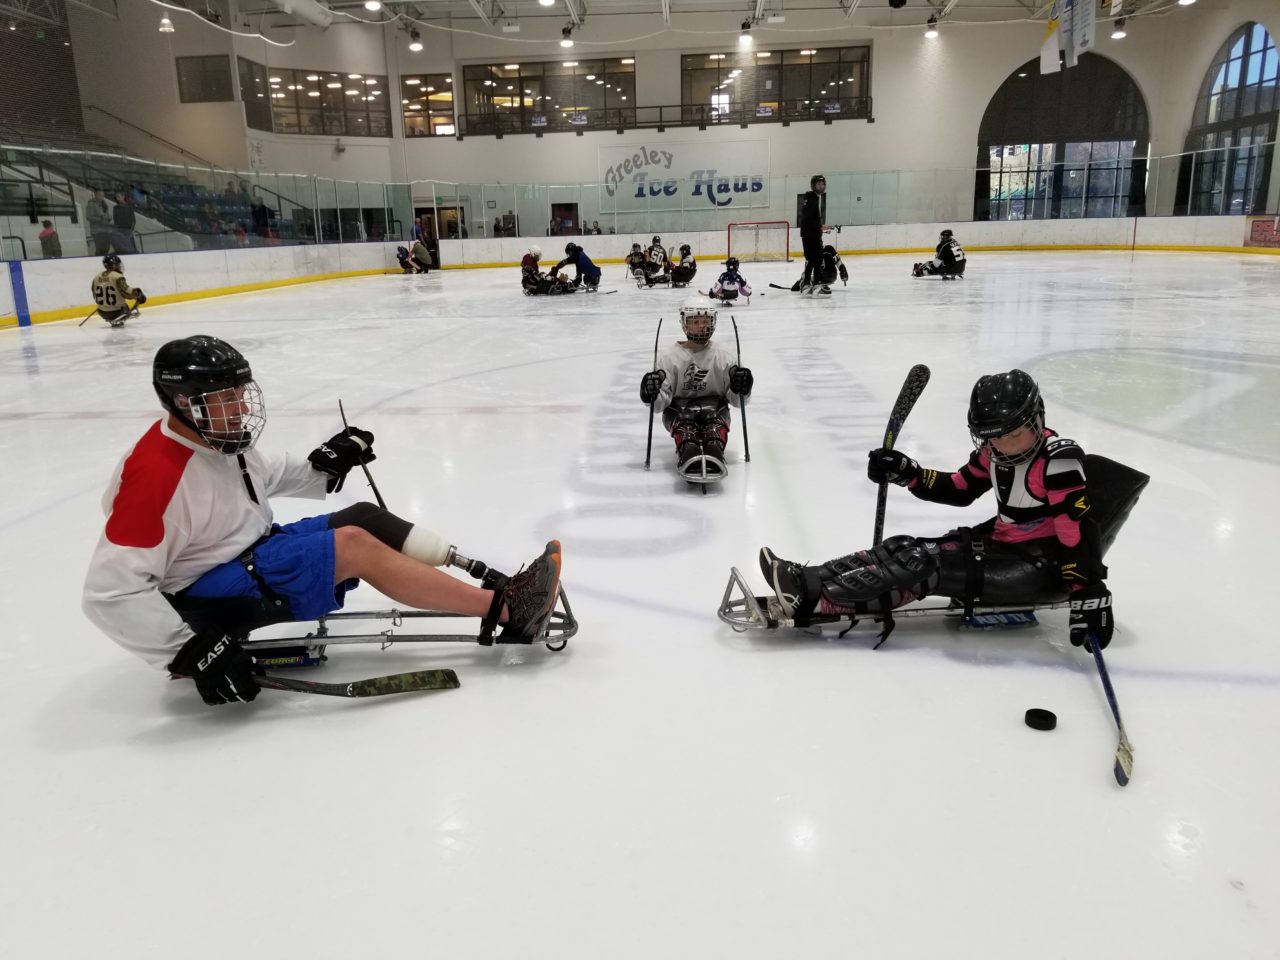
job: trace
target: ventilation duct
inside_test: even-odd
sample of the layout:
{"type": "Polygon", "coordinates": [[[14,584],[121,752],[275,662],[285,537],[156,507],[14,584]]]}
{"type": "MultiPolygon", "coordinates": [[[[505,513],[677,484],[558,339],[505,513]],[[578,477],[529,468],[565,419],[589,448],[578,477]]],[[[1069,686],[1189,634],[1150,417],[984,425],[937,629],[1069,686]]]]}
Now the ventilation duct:
{"type": "Polygon", "coordinates": [[[316,0],[271,0],[271,3],[285,13],[299,18],[307,22],[322,28],[327,28],[333,20],[334,15],[330,9],[316,0]]]}

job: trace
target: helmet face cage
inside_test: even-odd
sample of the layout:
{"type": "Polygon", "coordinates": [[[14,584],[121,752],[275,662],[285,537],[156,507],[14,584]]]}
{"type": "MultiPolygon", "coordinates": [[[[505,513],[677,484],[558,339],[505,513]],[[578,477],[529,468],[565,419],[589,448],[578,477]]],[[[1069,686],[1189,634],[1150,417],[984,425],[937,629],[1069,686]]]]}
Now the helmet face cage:
{"type": "Polygon", "coordinates": [[[952,239],[954,235],[952,229],[945,229],[940,232],[940,240],[944,241],[952,239]]]}
{"type": "Polygon", "coordinates": [[[691,246],[688,244],[682,244],[679,249],[682,255],[691,255],[691,246]]]}
{"type": "Polygon", "coordinates": [[[542,254],[541,248],[536,245],[532,245],[528,248],[528,252],[536,258],[534,259],[540,259],[542,254]]]}
{"type": "Polygon", "coordinates": [[[727,270],[732,271],[736,271],[739,266],[739,260],[735,257],[730,257],[723,263],[727,270]]]}
{"type": "Polygon", "coordinates": [[[112,253],[104,256],[102,261],[104,269],[118,271],[122,268],[122,261],[118,255],[112,253]]]}
{"type": "Polygon", "coordinates": [[[245,452],[253,447],[265,426],[266,418],[265,405],[261,391],[255,380],[250,380],[236,386],[175,399],[180,407],[185,399],[188,416],[203,439],[214,449],[224,454],[231,455],[245,452]]]}
{"type": "Polygon", "coordinates": [[[657,246],[661,245],[661,237],[656,235],[652,239],[652,245],[657,246]]]}
{"type": "Polygon", "coordinates": [[[981,378],[975,386],[967,419],[974,448],[980,451],[986,447],[991,462],[1001,465],[1012,466],[1028,462],[1038,454],[1044,445],[1045,408],[1038,386],[1030,376],[1017,369],[1005,374],[981,378]],[[1033,440],[1026,450],[1015,454],[1003,454],[990,442],[1027,426],[1033,433],[1033,440]]]}
{"type": "Polygon", "coordinates": [[[681,323],[686,339],[695,343],[707,343],[712,337],[716,328],[717,312],[713,305],[691,304],[681,308],[681,323]],[[700,324],[701,329],[690,331],[690,321],[700,324]]]}
{"type": "Polygon", "coordinates": [[[632,244],[632,249],[631,247],[633,253],[638,252],[642,252],[642,248],[641,243],[637,242],[632,244]]]}

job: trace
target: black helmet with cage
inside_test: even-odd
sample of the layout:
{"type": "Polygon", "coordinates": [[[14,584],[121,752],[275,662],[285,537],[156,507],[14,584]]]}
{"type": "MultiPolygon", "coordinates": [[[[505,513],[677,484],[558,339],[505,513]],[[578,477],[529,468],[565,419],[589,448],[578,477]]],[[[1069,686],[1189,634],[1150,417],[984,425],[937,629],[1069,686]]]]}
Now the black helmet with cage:
{"type": "Polygon", "coordinates": [[[692,254],[691,245],[687,243],[680,245],[679,250],[682,256],[689,256],[692,254]]]}
{"type": "Polygon", "coordinates": [[[1031,459],[1039,452],[1044,442],[1045,410],[1040,390],[1034,379],[1019,368],[1007,372],[982,376],[973,387],[968,410],[968,425],[975,448],[980,450],[987,445],[992,462],[1008,465],[1023,463],[1031,459]],[[992,440],[1006,435],[1024,426],[1029,426],[1034,432],[1035,442],[1024,452],[1011,456],[1002,454],[989,444],[992,440]]]}
{"type": "Polygon", "coordinates": [[[728,271],[737,271],[739,267],[739,259],[730,255],[723,264],[728,271]]]}
{"type": "Polygon", "coordinates": [[[706,343],[711,339],[716,327],[717,311],[713,303],[700,295],[689,299],[680,309],[681,326],[687,340],[696,343],[706,343]],[[695,321],[701,329],[690,331],[690,321],[695,321]]]}
{"type": "Polygon", "coordinates": [[[952,239],[954,235],[953,231],[949,228],[944,228],[940,233],[940,242],[946,242],[952,239]]]}
{"type": "Polygon", "coordinates": [[[265,424],[265,409],[260,389],[254,380],[249,362],[236,348],[214,336],[195,335],[166,343],[157,351],[153,363],[153,386],[163,406],[182,423],[196,432],[216,451],[229,455],[241,453],[253,447],[265,424]]]}
{"type": "Polygon", "coordinates": [[[641,244],[638,242],[634,242],[631,246],[631,253],[639,253],[643,252],[641,244]]]}
{"type": "Polygon", "coordinates": [[[577,254],[581,248],[575,242],[568,242],[565,247],[565,252],[566,256],[573,256],[577,254]]]}
{"type": "Polygon", "coordinates": [[[102,263],[105,270],[118,272],[122,272],[122,262],[120,257],[114,253],[109,253],[103,257],[102,263]]]}
{"type": "Polygon", "coordinates": [[[661,246],[662,242],[661,237],[657,235],[652,237],[651,246],[661,246]]]}

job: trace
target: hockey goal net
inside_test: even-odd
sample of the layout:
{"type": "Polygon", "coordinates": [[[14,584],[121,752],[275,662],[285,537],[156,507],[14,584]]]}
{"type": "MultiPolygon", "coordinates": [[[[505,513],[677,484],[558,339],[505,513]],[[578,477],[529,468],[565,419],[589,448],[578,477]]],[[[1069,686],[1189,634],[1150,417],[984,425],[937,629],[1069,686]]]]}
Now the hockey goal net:
{"type": "Polygon", "coordinates": [[[732,223],[728,225],[727,253],[742,262],[790,261],[790,224],[786,221],[732,223]]]}

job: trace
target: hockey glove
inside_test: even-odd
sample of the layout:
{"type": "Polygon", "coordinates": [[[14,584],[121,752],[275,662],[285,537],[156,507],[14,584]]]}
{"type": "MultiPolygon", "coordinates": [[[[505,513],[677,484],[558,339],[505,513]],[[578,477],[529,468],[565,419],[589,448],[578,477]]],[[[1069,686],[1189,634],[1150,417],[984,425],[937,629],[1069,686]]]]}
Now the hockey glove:
{"type": "Polygon", "coordinates": [[[920,475],[920,467],[917,462],[899,451],[878,448],[868,452],[867,476],[874,483],[890,482],[905,487],[920,475]]]}
{"type": "Polygon", "coordinates": [[[315,469],[328,475],[327,492],[333,493],[341,490],[346,477],[350,470],[359,464],[372,462],[376,457],[371,448],[375,438],[371,432],[351,427],[322,444],[308,456],[308,460],[315,469]]]}
{"type": "Polygon", "coordinates": [[[657,370],[643,374],[640,390],[640,399],[647,405],[654,403],[659,395],[666,376],[665,370],[657,370]]]}
{"type": "Polygon", "coordinates": [[[1111,591],[1102,583],[1097,582],[1071,593],[1069,618],[1070,638],[1072,645],[1083,646],[1091,652],[1090,640],[1095,638],[1101,648],[1105,649],[1111,641],[1114,628],[1114,622],[1111,591]]]}
{"type": "Polygon", "coordinates": [[[147,297],[143,291],[138,290],[136,301],[136,305],[144,305],[147,301],[147,297]]]}
{"type": "Polygon", "coordinates": [[[197,633],[185,643],[167,669],[176,677],[188,677],[194,680],[197,689],[206,704],[218,705],[235,701],[248,702],[256,698],[260,690],[254,678],[263,672],[255,667],[250,657],[235,639],[204,633],[197,633]]]}
{"type": "Polygon", "coordinates": [[[744,399],[749,396],[753,388],[754,379],[750,368],[733,365],[729,371],[729,389],[744,399]]]}

